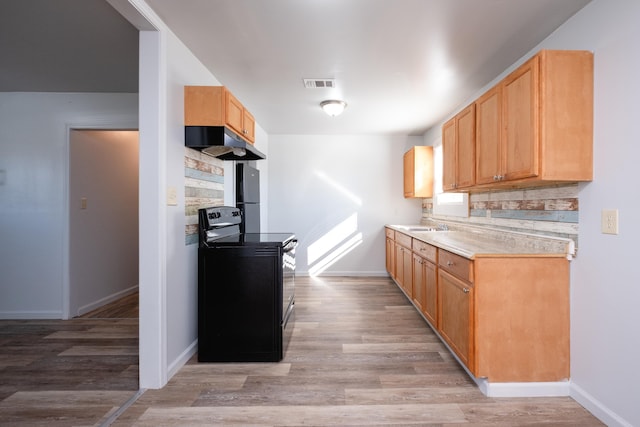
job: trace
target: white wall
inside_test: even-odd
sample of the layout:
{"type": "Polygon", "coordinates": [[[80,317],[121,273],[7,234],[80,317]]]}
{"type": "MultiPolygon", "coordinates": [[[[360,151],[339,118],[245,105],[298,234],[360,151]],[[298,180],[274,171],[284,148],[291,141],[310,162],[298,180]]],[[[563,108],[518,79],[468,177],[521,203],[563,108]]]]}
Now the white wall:
{"type": "Polygon", "coordinates": [[[582,49],[593,50],[595,62],[594,163],[594,182],[581,186],[579,232],[580,250],[577,257],[571,264],[571,362],[572,396],[610,425],[640,425],[640,372],[636,367],[640,354],[640,312],[637,305],[640,300],[640,271],[635,265],[635,253],[640,235],[640,222],[634,217],[640,210],[640,199],[638,195],[637,161],[640,157],[640,131],[638,127],[640,90],[640,51],[637,44],[640,39],[640,2],[633,0],[597,0],[582,10],[543,43],[540,47],[582,49]],[[603,235],[600,230],[601,209],[620,209],[620,235],[603,235]]]}
{"type": "MultiPolygon", "coordinates": [[[[148,7],[143,0],[131,0],[137,11],[123,9],[125,16],[133,22],[138,22],[138,11],[158,30],[141,32],[140,141],[140,242],[151,242],[140,246],[140,386],[146,388],[160,388],[183,365],[196,350],[197,340],[197,245],[185,245],[184,148],[184,85],[218,85],[223,84],[216,79],[148,7]],[[166,195],[169,187],[177,191],[177,206],[167,206],[166,195]]],[[[258,125],[256,132],[256,145],[261,151],[266,152],[266,135],[258,125]]],[[[232,189],[232,162],[225,163],[225,193],[232,189]]]]}
{"type": "Polygon", "coordinates": [[[66,187],[68,160],[68,133],[70,127],[111,127],[115,126],[129,127],[137,125],[137,94],[69,94],[47,93],[0,93],[0,172],[0,213],[0,318],[63,318],[63,283],[67,274],[64,265],[66,246],[66,187]]]}
{"type": "MultiPolygon", "coordinates": [[[[610,426],[640,426],[640,371],[636,367],[640,354],[640,312],[637,305],[640,300],[640,272],[634,264],[640,229],[640,222],[634,217],[640,210],[640,199],[637,195],[637,161],[640,157],[640,129],[637,124],[640,113],[638,102],[640,98],[640,51],[637,44],[640,39],[640,2],[633,0],[595,0],[579,12],[539,45],[467,101],[471,102],[539,49],[580,49],[594,51],[594,182],[580,185],[579,253],[571,263],[571,396],[610,426]],[[601,209],[620,209],[620,235],[605,235],[600,232],[601,209]]],[[[429,144],[439,143],[441,123],[426,133],[424,139],[429,144]]]]}
{"type": "Polygon", "coordinates": [[[184,95],[183,86],[188,85],[221,85],[215,78],[172,33],[167,33],[167,79],[166,83],[167,101],[166,131],[167,135],[166,160],[166,187],[175,187],[178,194],[178,206],[166,206],[166,223],[165,230],[168,250],[166,256],[167,285],[166,289],[167,325],[167,358],[170,374],[182,365],[186,356],[195,350],[197,338],[197,245],[185,245],[184,164],[184,95]]]}
{"type": "Polygon", "coordinates": [[[138,131],[128,130],[72,130],[70,134],[69,152],[69,310],[71,317],[83,314],[138,290],[138,279],[138,131]]]}
{"type": "Polygon", "coordinates": [[[384,223],[418,223],[421,217],[421,200],[403,199],[402,157],[411,142],[406,136],[354,135],[331,136],[308,135],[271,135],[269,139],[269,231],[275,232],[284,231],[296,233],[300,244],[296,257],[297,273],[303,275],[321,272],[326,275],[385,275],[384,247],[384,223]],[[319,267],[335,257],[336,261],[325,269],[319,267]]]}

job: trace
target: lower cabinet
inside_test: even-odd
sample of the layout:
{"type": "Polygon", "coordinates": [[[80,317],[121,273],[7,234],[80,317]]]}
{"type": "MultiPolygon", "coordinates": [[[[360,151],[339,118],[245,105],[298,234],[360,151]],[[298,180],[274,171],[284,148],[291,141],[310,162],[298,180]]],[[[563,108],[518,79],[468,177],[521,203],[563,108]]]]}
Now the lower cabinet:
{"type": "Polygon", "coordinates": [[[401,247],[401,258],[403,274],[403,279],[401,284],[407,295],[412,299],[413,291],[413,268],[412,261],[413,255],[410,249],[405,247],[401,247]]]}
{"type": "Polygon", "coordinates": [[[538,257],[530,255],[492,255],[480,256],[470,260],[396,231],[392,245],[387,234],[387,261],[392,256],[391,276],[440,337],[474,376],[493,382],[538,382],[561,381],[569,378],[569,262],[565,257],[538,257]]]}
{"type": "Polygon", "coordinates": [[[474,331],[473,324],[473,287],[468,283],[461,280],[441,269],[438,273],[438,329],[442,338],[446,341],[462,362],[470,369],[473,364],[473,335],[474,331]]]}
{"type": "Polygon", "coordinates": [[[412,251],[411,248],[412,239],[410,236],[397,232],[396,231],[394,249],[395,271],[396,274],[394,278],[408,296],[411,298],[413,291],[412,251]]]}
{"type": "Polygon", "coordinates": [[[424,265],[427,261],[419,255],[414,253],[413,256],[413,294],[412,292],[413,303],[420,312],[424,312],[426,304],[426,285],[424,265]]]}
{"type": "Polygon", "coordinates": [[[437,318],[437,275],[436,270],[437,248],[433,246],[416,239],[413,239],[412,247],[414,252],[413,273],[414,277],[413,290],[413,300],[414,304],[432,326],[436,329],[438,325],[437,318]]]}
{"type": "Polygon", "coordinates": [[[386,270],[394,279],[396,275],[395,270],[395,257],[394,253],[395,247],[395,231],[387,228],[386,231],[386,243],[385,258],[386,270]]]}

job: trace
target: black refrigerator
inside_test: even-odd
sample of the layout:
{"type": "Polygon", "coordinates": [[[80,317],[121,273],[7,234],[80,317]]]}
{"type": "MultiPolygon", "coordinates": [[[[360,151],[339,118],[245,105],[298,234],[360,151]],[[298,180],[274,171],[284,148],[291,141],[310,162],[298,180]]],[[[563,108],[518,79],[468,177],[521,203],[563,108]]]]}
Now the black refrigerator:
{"type": "Polygon", "coordinates": [[[236,207],[241,210],[242,218],[242,222],[240,228],[240,233],[260,233],[260,179],[259,170],[250,166],[245,163],[236,163],[236,207]]]}

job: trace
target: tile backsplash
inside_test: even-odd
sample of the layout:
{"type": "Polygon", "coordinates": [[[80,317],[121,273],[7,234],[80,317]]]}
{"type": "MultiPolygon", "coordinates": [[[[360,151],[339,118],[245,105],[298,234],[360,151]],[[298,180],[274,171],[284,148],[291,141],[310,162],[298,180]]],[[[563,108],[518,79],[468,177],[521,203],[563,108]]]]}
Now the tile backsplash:
{"type": "Polygon", "coordinates": [[[570,184],[550,187],[476,193],[469,195],[469,218],[433,216],[433,199],[423,199],[422,210],[422,218],[426,220],[432,218],[484,226],[495,228],[568,238],[573,239],[577,246],[579,209],[578,194],[578,184],[570,184]]]}
{"type": "Polygon", "coordinates": [[[217,206],[222,206],[224,203],[224,168],[223,161],[190,148],[185,147],[184,167],[185,171],[185,245],[198,244],[198,209],[206,207],[217,206]]]}

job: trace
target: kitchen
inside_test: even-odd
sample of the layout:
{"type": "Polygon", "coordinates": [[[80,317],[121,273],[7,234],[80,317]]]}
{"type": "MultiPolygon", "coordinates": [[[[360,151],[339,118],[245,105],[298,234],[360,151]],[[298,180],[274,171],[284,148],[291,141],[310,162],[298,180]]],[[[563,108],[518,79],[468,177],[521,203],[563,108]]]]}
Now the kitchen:
{"type": "MultiPolygon", "coordinates": [[[[632,237],[637,235],[637,225],[628,216],[636,207],[630,161],[637,156],[637,131],[633,125],[637,108],[634,95],[638,93],[635,77],[639,67],[635,46],[637,7],[624,2],[594,1],[528,54],[543,48],[587,49],[595,52],[594,182],[578,187],[580,203],[579,255],[571,262],[572,306],[572,381],[583,405],[591,404],[590,410],[619,425],[640,423],[634,398],[637,394],[637,373],[630,369],[639,354],[634,341],[637,312],[632,304],[637,300],[637,272],[631,267],[632,237]],[[621,210],[620,234],[615,237],[600,234],[600,211],[610,208],[621,210]]],[[[316,226],[324,220],[314,216],[329,203],[335,217],[333,221],[326,219],[325,229],[353,215],[357,206],[364,206],[356,218],[363,237],[358,250],[334,264],[333,271],[341,273],[361,273],[382,272],[384,256],[383,224],[388,223],[414,223],[422,213],[422,203],[407,204],[402,196],[402,154],[412,145],[436,145],[440,137],[440,126],[435,126],[422,137],[339,135],[287,135],[258,133],[258,146],[269,154],[265,172],[269,177],[267,191],[270,206],[280,206],[299,213],[295,218],[279,223],[269,214],[269,227],[309,230],[309,241],[323,234],[316,226]],[[367,176],[353,173],[355,158],[377,173],[367,176]],[[342,203],[333,196],[338,192],[335,182],[347,183],[353,194],[340,192],[342,203]],[[288,181],[284,171],[305,178],[288,181]],[[279,190],[284,182],[290,183],[286,191],[279,190]],[[313,193],[312,203],[302,195],[313,193]]],[[[161,387],[182,363],[195,334],[194,319],[176,305],[193,298],[179,284],[184,282],[195,283],[195,275],[191,267],[196,254],[192,247],[184,250],[184,213],[177,207],[160,214],[144,211],[150,219],[142,232],[160,251],[142,260],[141,294],[148,292],[149,300],[165,301],[168,307],[143,307],[142,331],[155,331],[160,324],[161,334],[147,334],[141,349],[141,367],[143,387],[161,387]],[[156,238],[156,230],[171,230],[166,240],[156,238]],[[162,272],[149,267],[164,265],[162,272]]],[[[160,136],[160,147],[141,140],[142,165],[143,186],[156,189],[142,197],[141,206],[164,206],[164,187],[174,186],[180,191],[184,173],[182,165],[183,148],[174,143],[179,137],[182,118],[180,108],[172,101],[166,116],[159,117],[144,109],[140,118],[141,128],[148,125],[162,136],[166,121],[170,130],[168,137],[160,136]],[[154,158],[168,158],[166,167],[157,166],[154,158]],[[167,184],[157,189],[157,182],[167,184]]],[[[177,102],[182,96],[180,89],[185,83],[219,84],[175,39],[157,40],[149,33],[143,36],[142,49],[157,42],[166,48],[170,73],[156,84],[164,88],[162,97],[177,102]]],[[[153,101],[155,90],[140,87],[141,107],[153,101]]],[[[156,75],[150,65],[146,75],[156,75]]]]}

